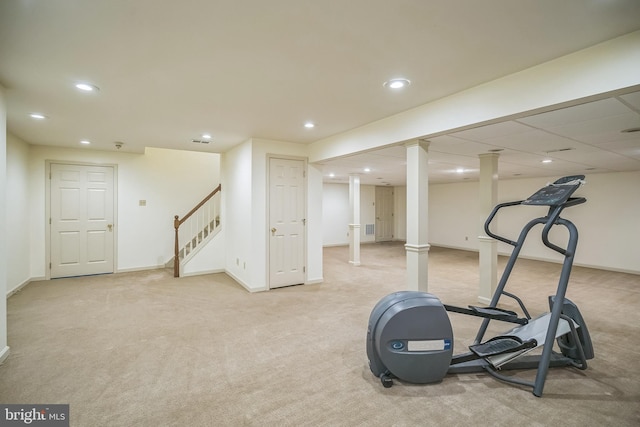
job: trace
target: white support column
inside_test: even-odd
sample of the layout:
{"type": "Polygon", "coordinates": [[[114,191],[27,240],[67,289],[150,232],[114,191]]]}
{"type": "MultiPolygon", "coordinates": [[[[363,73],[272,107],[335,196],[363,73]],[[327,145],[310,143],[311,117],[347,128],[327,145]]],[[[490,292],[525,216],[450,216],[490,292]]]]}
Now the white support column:
{"type": "Polygon", "coordinates": [[[406,144],[407,168],[407,240],[405,245],[407,269],[407,286],[408,290],[428,291],[428,254],[430,246],[428,242],[428,151],[429,141],[423,140],[416,140],[406,144]]]}
{"type": "MultiPolygon", "coordinates": [[[[495,153],[479,154],[480,162],[479,197],[479,222],[479,291],[478,300],[485,304],[489,304],[495,291],[497,284],[497,241],[486,235],[484,228],[484,224],[497,201],[498,167],[498,162],[499,154],[495,153]]],[[[491,230],[496,230],[494,222],[491,230]]]]}
{"type": "Polygon", "coordinates": [[[349,263],[359,267],[360,263],[360,177],[356,174],[349,175],[349,193],[350,213],[349,236],[349,263]]]}

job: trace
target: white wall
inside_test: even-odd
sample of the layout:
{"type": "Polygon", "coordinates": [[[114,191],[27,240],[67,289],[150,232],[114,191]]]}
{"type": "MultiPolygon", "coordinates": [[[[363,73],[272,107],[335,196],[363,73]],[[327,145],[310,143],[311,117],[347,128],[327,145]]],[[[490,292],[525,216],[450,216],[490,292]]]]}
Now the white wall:
{"type": "MultiPolygon", "coordinates": [[[[587,203],[564,210],[563,216],[575,223],[579,233],[578,247],[575,259],[575,265],[636,273],[640,273],[640,260],[635,245],[640,239],[640,172],[623,172],[586,175],[587,184],[579,189],[574,195],[587,197],[587,203]]],[[[429,191],[429,232],[431,245],[473,250],[478,250],[478,183],[440,184],[431,185],[429,191]]],[[[516,240],[522,227],[532,218],[545,215],[548,210],[542,207],[517,206],[503,209],[496,220],[494,231],[516,240]]],[[[559,177],[498,181],[498,203],[525,199],[547,183],[559,177]]],[[[561,256],[547,248],[540,241],[540,225],[531,231],[529,238],[520,256],[549,261],[561,261],[561,256]]],[[[549,237],[561,245],[566,243],[567,233],[563,227],[558,227],[549,237]]],[[[498,247],[500,253],[507,254],[511,252],[510,246],[500,243],[498,247]]]]}
{"type": "MultiPolygon", "coordinates": [[[[322,190],[323,208],[323,246],[329,246],[348,245],[349,219],[349,184],[325,183],[322,190]]],[[[360,207],[361,243],[375,242],[375,235],[365,236],[365,224],[375,224],[375,185],[360,185],[360,207]]],[[[406,187],[394,187],[394,240],[406,240],[406,187]]]]}
{"type": "MultiPolygon", "coordinates": [[[[0,363],[9,356],[9,348],[7,345],[7,317],[6,300],[5,296],[7,291],[7,250],[6,227],[2,227],[0,238],[0,291],[4,297],[0,297],[0,363]]],[[[6,224],[6,204],[7,200],[6,191],[6,172],[7,158],[6,151],[7,143],[6,138],[7,134],[6,129],[6,116],[7,112],[4,94],[4,89],[0,84],[0,203],[0,224],[6,224]]]]}
{"type": "Polygon", "coordinates": [[[7,163],[6,216],[6,241],[11,242],[11,250],[7,254],[8,265],[7,274],[7,294],[28,283],[31,278],[30,245],[30,236],[32,228],[29,221],[30,214],[29,203],[29,145],[13,135],[7,133],[7,158],[11,160],[7,163]]]}
{"type": "Polygon", "coordinates": [[[225,229],[226,257],[226,268],[228,273],[237,281],[247,288],[251,290],[251,280],[249,272],[246,268],[246,262],[251,258],[251,243],[252,239],[251,220],[252,199],[251,195],[252,171],[251,153],[252,143],[248,141],[223,154],[222,161],[223,178],[222,179],[223,225],[225,229]]]}
{"type": "Polygon", "coordinates": [[[323,184],[322,169],[310,164],[308,166],[308,175],[307,186],[308,184],[307,210],[307,283],[318,283],[323,281],[323,252],[322,248],[323,236],[323,212],[324,202],[322,197],[319,197],[322,193],[323,184]]]}
{"type": "Polygon", "coordinates": [[[218,185],[220,177],[219,154],[149,148],[143,154],[60,148],[41,146],[31,146],[29,158],[30,167],[29,178],[29,207],[33,230],[30,243],[32,278],[46,277],[45,265],[46,247],[45,191],[47,191],[47,182],[45,178],[46,160],[117,165],[117,174],[117,272],[162,267],[173,255],[174,241],[173,216],[185,214],[218,185]],[[139,206],[139,200],[146,200],[146,206],[139,206]]]}
{"type": "Polygon", "coordinates": [[[429,186],[429,211],[428,215],[429,237],[430,244],[478,251],[478,228],[479,204],[478,193],[479,185],[477,181],[451,184],[434,184],[429,186]]]}
{"type": "Polygon", "coordinates": [[[349,220],[349,185],[343,184],[325,183],[322,190],[323,208],[322,226],[323,236],[323,246],[329,246],[344,245],[348,244],[349,220]]]}
{"type": "Polygon", "coordinates": [[[180,270],[180,276],[184,277],[188,276],[224,272],[226,263],[225,228],[221,221],[221,226],[215,235],[208,241],[203,246],[199,247],[197,252],[191,258],[180,270]]]}
{"type": "MultiPolygon", "coordinates": [[[[228,188],[222,194],[229,226],[226,228],[227,272],[250,291],[259,291],[268,289],[268,226],[268,200],[268,164],[270,156],[289,158],[306,158],[307,150],[306,145],[259,139],[252,139],[223,154],[223,188],[228,188]]],[[[312,200],[314,194],[321,185],[321,172],[310,166],[307,171],[307,246],[306,251],[307,283],[322,281],[321,230],[321,220],[322,200],[312,200]]]]}

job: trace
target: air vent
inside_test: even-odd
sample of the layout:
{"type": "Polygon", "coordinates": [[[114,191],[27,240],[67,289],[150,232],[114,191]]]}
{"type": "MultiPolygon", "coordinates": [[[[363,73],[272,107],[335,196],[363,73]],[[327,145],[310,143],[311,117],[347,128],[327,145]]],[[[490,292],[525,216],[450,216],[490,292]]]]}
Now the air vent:
{"type": "Polygon", "coordinates": [[[211,142],[207,140],[203,140],[193,139],[190,141],[193,143],[204,144],[208,144],[211,142]]]}
{"type": "Polygon", "coordinates": [[[561,152],[574,150],[574,148],[560,148],[562,149],[558,149],[546,151],[547,155],[549,153],[552,153],[561,152]]]}

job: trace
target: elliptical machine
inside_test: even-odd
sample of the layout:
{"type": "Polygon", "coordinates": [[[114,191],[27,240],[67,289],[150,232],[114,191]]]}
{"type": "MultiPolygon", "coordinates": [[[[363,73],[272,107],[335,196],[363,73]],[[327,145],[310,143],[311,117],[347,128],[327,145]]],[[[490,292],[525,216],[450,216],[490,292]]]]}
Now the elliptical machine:
{"type": "Polygon", "coordinates": [[[570,196],[584,183],[584,174],[562,178],[542,188],[527,199],[499,204],[493,209],[484,225],[485,232],[493,238],[513,246],[512,252],[489,306],[485,307],[470,306],[466,308],[445,305],[433,294],[415,291],[402,291],[388,295],[380,300],[371,312],[368,325],[366,349],[371,372],[380,379],[384,387],[391,387],[394,378],[413,383],[438,383],[449,373],[487,372],[499,380],[532,388],[534,396],[541,397],[549,367],[572,366],[583,370],[587,368],[587,360],[595,357],[586,324],[577,306],[565,297],[578,239],[577,229],[572,222],[559,216],[564,209],[586,202],[586,198],[570,196]],[[544,224],[541,237],[545,246],[563,255],[564,259],[556,294],[548,297],[549,312],[532,319],[522,300],[513,293],[505,291],[506,284],[530,230],[537,224],[544,224]],[[500,209],[516,205],[549,206],[547,216],[533,219],[525,225],[516,242],[490,231],[491,223],[500,209]],[[453,355],[453,333],[447,311],[484,318],[469,352],[453,355]],[[549,232],[556,225],[565,226],[569,233],[568,243],[564,249],[549,241],[549,232]],[[502,335],[483,341],[490,321],[500,321],[516,325],[502,335]],[[497,371],[511,369],[537,369],[534,383],[503,375],[497,371]],[[515,299],[523,314],[497,307],[502,296],[515,299]],[[528,355],[532,350],[542,346],[542,354],[528,355]],[[559,345],[560,353],[553,351],[554,341],[559,345]]]}

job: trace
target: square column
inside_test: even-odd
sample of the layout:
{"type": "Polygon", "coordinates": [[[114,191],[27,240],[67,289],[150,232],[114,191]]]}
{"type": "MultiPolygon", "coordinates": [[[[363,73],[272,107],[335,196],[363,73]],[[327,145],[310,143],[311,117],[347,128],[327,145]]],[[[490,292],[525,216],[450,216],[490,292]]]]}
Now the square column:
{"type": "Polygon", "coordinates": [[[349,241],[349,263],[359,267],[360,263],[360,176],[354,174],[349,176],[349,202],[350,206],[349,241]]]}
{"type": "Polygon", "coordinates": [[[406,144],[407,168],[407,240],[405,245],[407,269],[407,289],[428,292],[428,254],[430,246],[428,242],[428,151],[429,141],[423,140],[417,140],[406,144]]]}
{"type": "Polygon", "coordinates": [[[497,241],[486,235],[484,228],[484,224],[497,202],[498,164],[499,153],[479,154],[480,162],[479,197],[479,268],[479,291],[478,300],[484,304],[489,304],[497,286],[497,241]]]}

